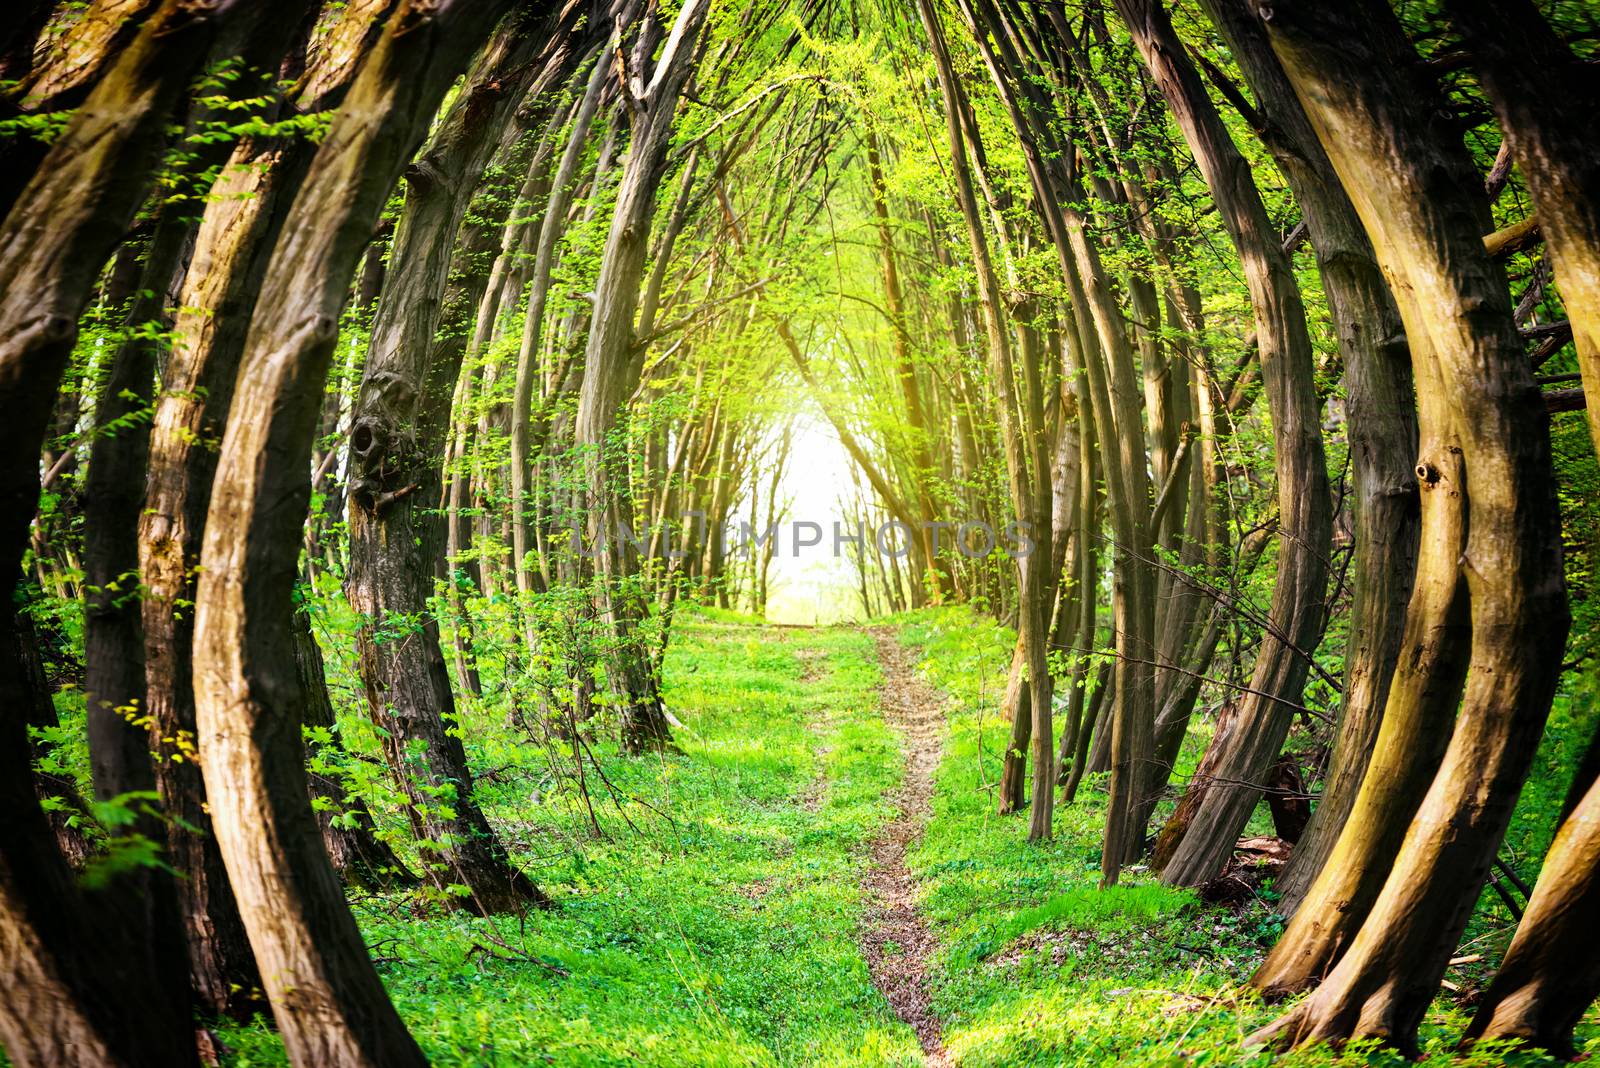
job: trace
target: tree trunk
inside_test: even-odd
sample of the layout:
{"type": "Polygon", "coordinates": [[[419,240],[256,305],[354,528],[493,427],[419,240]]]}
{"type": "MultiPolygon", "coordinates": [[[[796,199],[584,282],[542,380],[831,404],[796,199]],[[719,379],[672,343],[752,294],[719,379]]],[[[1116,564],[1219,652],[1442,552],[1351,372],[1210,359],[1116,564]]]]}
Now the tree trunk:
{"type": "Polygon", "coordinates": [[[928,584],[921,575],[913,591],[914,600],[920,599],[926,585],[932,588],[940,601],[950,590],[948,570],[940,567],[934,545],[936,514],[929,486],[934,471],[923,402],[911,356],[907,321],[877,137],[869,132],[867,139],[867,162],[874,217],[883,258],[884,298],[894,339],[895,368],[905,409],[913,462],[922,556],[934,572],[928,584]]]}
{"type": "Polygon", "coordinates": [[[1600,956],[1593,951],[1600,938],[1600,778],[1595,774],[1600,747],[1599,730],[1590,742],[1589,755],[1569,795],[1577,800],[1560,825],[1511,944],[1463,1037],[1466,1045],[1485,1038],[1520,1039],[1565,1060],[1574,1056],[1573,1029],[1600,992],[1600,956]]]}
{"type": "MultiPolygon", "coordinates": [[[[1283,1045],[1371,1036],[1407,1051],[1485,881],[1534,753],[1555,688],[1568,623],[1546,413],[1515,327],[1503,274],[1483,249],[1488,215],[1482,182],[1387,4],[1354,0],[1348,5],[1275,5],[1266,24],[1270,40],[1370,237],[1408,330],[1420,404],[1421,455],[1416,469],[1424,494],[1424,556],[1379,745],[1386,740],[1399,703],[1452,706],[1460,689],[1458,672],[1442,669],[1421,628],[1448,621],[1465,606],[1471,631],[1470,664],[1454,735],[1390,867],[1380,855],[1375,866],[1390,873],[1345,955],[1314,994],[1254,1039],[1283,1045]]],[[[1360,828],[1354,813],[1325,871],[1340,865],[1344,841],[1360,828]]],[[[1381,773],[1376,753],[1356,813],[1381,773]]],[[[1382,822],[1401,822],[1408,812],[1376,812],[1382,822]]]]}
{"type": "MultiPolygon", "coordinates": [[[[38,459],[62,373],[77,334],[77,322],[98,274],[142,201],[175,109],[227,12],[215,4],[167,1],[120,54],[68,124],[0,227],[0,421],[7,464],[0,473],[0,500],[5,517],[1,571],[16,575],[39,491],[38,459]]],[[[25,722],[33,687],[8,637],[0,646],[0,751],[8,765],[0,773],[4,794],[0,801],[0,939],[7,947],[0,966],[0,1032],[11,1060],[22,1065],[195,1064],[187,989],[153,954],[149,936],[167,931],[160,915],[163,894],[146,892],[158,879],[144,874],[91,893],[80,890],[56,846],[33,789],[25,722]]]]}
{"type": "Polygon", "coordinates": [[[1222,34],[1255,99],[1255,127],[1281,168],[1304,214],[1344,361],[1345,407],[1354,484],[1355,544],[1349,634],[1344,667],[1344,691],[1322,793],[1303,835],[1275,884],[1281,914],[1292,915],[1327,859],[1350,812],[1371,757],[1396,663],[1415,571],[1420,515],[1415,478],[1410,466],[1417,440],[1409,351],[1397,309],[1357,216],[1246,0],[1203,0],[1203,5],[1222,34]]]}
{"type": "Polygon", "coordinates": [[[1575,56],[1529,0],[1453,0],[1445,7],[1466,38],[1474,66],[1500,120],[1510,152],[1531,195],[1554,269],[1555,281],[1570,322],[1587,403],[1585,408],[1592,441],[1600,453],[1600,147],[1595,138],[1595,116],[1600,110],[1600,99],[1590,63],[1575,56]]]}
{"type": "Polygon", "coordinates": [[[506,2],[407,1],[368,56],[320,148],[283,228],[262,285],[223,442],[205,530],[196,618],[195,668],[200,753],[215,831],[290,1059],[296,1065],[422,1065],[426,1061],[387,997],[325,853],[308,795],[301,731],[307,701],[292,648],[293,593],[308,503],[310,451],[326,375],[352,275],[391,191],[449,87],[506,2]]]}
{"type": "MultiPolygon", "coordinates": [[[[146,691],[146,647],[142,616],[153,590],[141,595],[140,530],[150,511],[145,491],[152,441],[151,423],[139,417],[151,404],[160,351],[149,329],[167,326],[169,300],[183,281],[196,227],[182,198],[199,192],[190,187],[227,157],[229,141],[214,137],[184,151],[173,196],[158,206],[140,281],[123,323],[128,335],[112,354],[95,410],[96,423],[85,492],[85,694],[97,792],[104,796],[159,788],[166,816],[177,818],[157,832],[180,873],[177,904],[183,915],[190,973],[198,1005],[206,1012],[248,1018],[266,1007],[259,993],[259,979],[218,853],[210,842],[200,776],[193,764],[193,715],[187,701],[183,717],[170,715],[170,695],[146,691]]],[[[275,75],[297,20],[291,8],[263,22],[256,8],[228,32],[241,43],[239,76],[228,83],[227,97],[235,102],[259,95],[275,75]]],[[[157,683],[175,681],[188,693],[187,641],[164,632],[155,638],[157,683]],[[161,679],[162,669],[181,658],[182,680],[161,679]]],[[[195,130],[217,121],[229,104],[210,105],[190,122],[195,130]]]]}
{"type": "MultiPolygon", "coordinates": [[[[464,250],[451,254],[469,203],[493,154],[510,135],[514,112],[546,65],[562,62],[543,53],[551,28],[544,19],[508,20],[496,34],[420,157],[406,169],[407,189],[350,431],[349,515],[351,560],[345,591],[363,623],[358,632],[359,663],[371,716],[382,729],[387,762],[409,801],[411,819],[424,855],[423,875],[463,907],[481,915],[515,911],[529,903],[549,904],[540,891],[515,867],[475,800],[438,625],[430,603],[447,533],[439,508],[451,403],[466,347],[466,327],[488,280],[473,264],[499,240],[498,229],[478,228],[464,250]]],[[[549,47],[564,57],[563,36],[549,47]]]]}
{"type": "MultiPolygon", "coordinates": [[[[32,40],[17,43],[26,46],[25,57],[19,55],[19,65],[37,55],[37,62],[29,64],[0,100],[0,118],[8,119],[68,110],[78,107],[139,32],[141,25],[158,10],[157,0],[92,0],[65,32],[48,41],[39,40],[39,31],[48,28],[47,23],[37,18],[32,40]]],[[[49,142],[43,138],[13,135],[0,140],[0,219],[14,205],[27,183],[35,176],[49,149],[49,142]]],[[[47,19],[57,4],[42,4],[47,19]]],[[[20,17],[29,5],[23,2],[14,8],[20,17]]]]}
{"type": "Polygon", "coordinates": [[[305,726],[308,730],[308,773],[310,792],[322,840],[334,869],[345,883],[378,892],[415,884],[419,881],[406,869],[387,844],[374,836],[372,815],[359,796],[348,796],[340,783],[318,766],[325,754],[334,758],[340,748],[336,729],[336,715],[328,693],[322,653],[311,628],[309,604],[299,604],[294,614],[294,649],[299,678],[305,690],[305,726]],[[328,732],[329,741],[317,741],[319,733],[328,732]]]}
{"type": "MultiPolygon", "coordinates": [[[[536,574],[529,558],[534,549],[533,520],[537,507],[531,495],[534,451],[532,437],[533,410],[540,369],[538,363],[548,294],[558,241],[567,224],[567,216],[585,146],[612,68],[605,57],[598,57],[571,123],[567,143],[549,185],[550,193],[538,232],[522,338],[518,353],[511,417],[510,491],[512,512],[512,549],[514,573],[519,594],[527,601],[536,589],[536,574]]],[[[537,653],[537,635],[532,612],[526,607],[525,639],[531,656],[537,653]]]]}
{"type": "Polygon", "coordinates": [[[687,0],[657,61],[649,62],[660,28],[651,13],[629,58],[628,106],[631,112],[631,139],[597,281],[575,428],[575,442],[581,459],[587,550],[594,554],[597,609],[608,634],[607,679],[619,705],[623,746],[634,753],[670,743],[670,732],[649,658],[636,631],[644,610],[642,594],[628,587],[635,579],[636,564],[629,540],[619,535],[633,524],[625,473],[616,469],[617,459],[610,454],[622,407],[637,386],[643,363],[635,325],[656,192],[663,176],[677,103],[692,69],[700,32],[710,7],[708,0],[687,0]]]}
{"type": "MultiPolygon", "coordinates": [[[[1003,710],[1013,725],[1001,787],[1002,809],[1021,806],[1024,770],[1031,749],[1034,788],[1029,827],[1030,841],[1050,838],[1054,798],[1054,739],[1052,726],[1051,679],[1047,664],[1050,544],[1048,463],[1043,462],[1043,377],[1038,347],[1030,327],[1022,325],[1019,369],[1005,325],[1006,308],[974,191],[969,151],[976,155],[979,149],[966,132],[976,128],[969,103],[955,74],[937,12],[929,0],[919,0],[918,7],[932,52],[944,106],[955,191],[966,223],[986,337],[989,371],[998,406],[1009,491],[1019,527],[1034,544],[1017,562],[1019,633],[1003,710]],[[1024,397],[1016,397],[1016,382],[1022,382],[1024,397]]],[[[1016,321],[1025,323],[1025,311],[1016,321]]]]}
{"type": "Polygon", "coordinates": [[[1231,139],[1159,0],[1117,0],[1117,6],[1146,64],[1182,130],[1240,258],[1251,299],[1273,427],[1281,541],[1272,603],[1248,692],[1240,697],[1240,726],[1211,764],[1215,774],[1191,781],[1189,792],[1200,791],[1183,822],[1170,822],[1161,835],[1180,838],[1161,876],[1167,884],[1196,885],[1220,873],[1255,805],[1287,733],[1325,623],[1323,599],[1331,534],[1331,512],[1310,341],[1297,283],[1255,185],[1253,173],[1231,139]]]}

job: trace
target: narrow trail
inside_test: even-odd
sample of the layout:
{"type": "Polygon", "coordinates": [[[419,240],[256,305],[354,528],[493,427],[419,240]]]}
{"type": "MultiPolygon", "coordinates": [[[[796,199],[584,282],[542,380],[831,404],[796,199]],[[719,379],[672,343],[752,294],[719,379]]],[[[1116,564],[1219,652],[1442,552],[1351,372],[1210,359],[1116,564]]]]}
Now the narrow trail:
{"type": "Polygon", "coordinates": [[[928,819],[934,774],[939,762],[945,724],[939,694],[916,676],[912,660],[889,630],[872,630],[884,676],[879,700],[885,721],[901,736],[907,758],[905,776],[895,798],[899,813],[870,844],[871,865],[862,882],[868,896],[867,920],[859,936],[875,985],[881,990],[899,1018],[914,1029],[922,1048],[925,1064],[942,1068],[952,1063],[941,1039],[941,1023],[932,1007],[927,985],[926,964],[937,940],[915,907],[915,883],[904,862],[908,846],[919,838],[928,819]]]}

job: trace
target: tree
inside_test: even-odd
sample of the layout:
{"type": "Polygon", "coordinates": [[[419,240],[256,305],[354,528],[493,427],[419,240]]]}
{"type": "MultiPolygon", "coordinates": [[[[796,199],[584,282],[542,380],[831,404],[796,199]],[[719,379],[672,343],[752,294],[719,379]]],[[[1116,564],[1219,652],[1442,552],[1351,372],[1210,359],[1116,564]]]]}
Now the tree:
{"type": "Polygon", "coordinates": [[[1158,0],[1118,0],[1117,6],[1147,66],[1185,136],[1239,256],[1254,313],[1263,377],[1273,424],[1281,539],[1272,603],[1248,691],[1239,697],[1238,728],[1216,738],[1227,745],[1211,761],[1208,780],[1197,776],[1162,833],[1162,878],[1169,884],[1196,885],[1218,874],[1256,803],[1292,721],[1291,705],[1297,704],[1325,624],[1324,595],[1331,530],[1331,512],[1310,343],[1299,290],[1248,167],[1209,100],[1197,73],[1158,0]]]}
{"type": "MultiPolygon", "coordinates": [[[[15,576],[38,498],[38,459],[52,405],[92,284],[142,202],[163,143],[163,132],[229,9],[228,5],[168,0],[114,60],[20,195],[0,231],[0,396],[7,460],[0,477],[0,501],[6,505],[2,565],[15,576]]],[[[8,637],[0,649],[0,728],[4,733],[4,837],[0,839],[0,938],[8,946],[0,976],[0,1030],[10,1057],[21,1064],[186,1064],[195,1062],[186,991],[163,935],[176,936],[176,914],[163,911],[173,900],[161,874],[142,870],[93,894],[80,888],[59,852],[34,794],[25,722],[32,683],[8,637]]]]}
{"type": "MultiPolygon", "coordinates": [[[[237,145],[211,187],[208,204],[193,241],[192,259],[177,302],[173,336],[151,422],[148,469],[137,527],[145,702],[155,759],[155,780],[168,817],[167,847],[173,866],[183,875],[178,887],[189,940],[192,980],[201,1003],[214,1012],[254,1009],[260,981],[211,825],[202,774],[193,758],[196,727],[192,656],[197,568],[217,454],[258,291],[273,247],[317,147],[309,139],[284,135],[247,137],[237,145]]],[[[346,7],[286,100],[271,99],[265,120],[314,115],[337,106],[393,0],[364,0],[346,7]]]]}
{"type": "Polygon", "coordinates": [[[583,503],[577,514],[586,515],[586,550],[594,553],[597,608],[611,640],[607,655],[608,681],[619,707],[624,745],[634,752],[666,744],[671,738],[655,678],[636,631],[643,611],[637,592],[626,588],[635,571],[629,543],[622,533],[631,529],[632,515],[624,481],[613,474],[612,439],[625,401],[638,384],[643,365],[635,325],[656,191],[663,176],[675,109],[690,75],[710,0],[688,0],[671,28],[658,58],[650,62],[663,30],[657,13],[648,14],[626,59],[622,76],[630,125],[629,146],[596,286],[575,429],[575,443],[581,454],[583,503]]]}
{"type": "MultiPolygon", "coordinates": [[[[1292,916],[1325,862],[1352,807],[1372,753],[1396,661],[1415,570],[1420,519],[1416,482],[1410,463],[1417,445],[1409,353],[1403,324],[1354,208],[1345,194],[1257,20],[1243,0],[1204,0],[1203,6],[1237,61],[1255,103],[1237,102],[1283,172],[1302,210],[1344,362],[1345,408],[1354,484],[1354,550],[1349,641],[1346,648],[1342,699],[1321,796],[1274,889],[1281,895],[1278,909],[1292,916]]],[[[1212,67],[1220,86],[1231,88],[1212,67]]]]}
{"type": "Polygon", "coordinates": [[[1398,847],[1391,870],[1344,955],[1318,989],[1255,1039],[1285,1045],[1370,1035],[1408,1050],[1494,858],[1550,706],[1568,621],[1549,453],[1548,418],[1515,329],[1504,275],[1486,253],[1481,235],[1489,229],[1481,180],[1439,106],[1417,106],[1434,96],[1388,6],[1364,1],[1343,6],[1275,5],[1265,23],[1270,40],[1368,233],[1395,296],[1410,340],[1419,404],[1420,449],[1416,469],[1423,497],[1423,548],[1403,647],[1372,766],[1328,868],[1339,862],[1344,839],[1371,833],[1363,824],[1374,820],[1398,847]],[[1461,712],[1435,777],[1412,814],[1404,805],[1363,807],[1394,786],[1381,778],[1385,763],[1418,756],[1383,751],[1394,739],[1391,721],[1414,716],[1407,703],[1446,722],[1459,698],[1461,712]],[[1470,633],[1470,667],[1461,681],[1462,620],[1470,633]],[[1403,842],[1389,829],[1411,820],[1403,842]]]}
{"type": "Polygon", "coordinates": [[[292,643],[293,590],[309,495],[310,450],[325,377],[349,283],[383,206],[449,86],[507,4],[463,2],[403,3],[366,59],[315,159],[286,221],[262,283],[221,450],[205,529],[197,603],[195,661],[200,756],[217,837],[290,1059],[300,1065],[419,1065],[426,1062],[387,998],[327,857],[308,798],[301,731],[306,702],[292,643]]]}
{"type": "Polygon", "coordinates": [[[1600,193],[1600,153],[1593,140],[1593,117],[1600,101],[1588,64],[1574,55],[1529,0],[1493,4],[1479,0],[1451,0],[1446,8],[1466,39],[1474,66],[1500,120],[1511,155],[1531,194],[1569,319],[1588,403],[1585,407],[1592,440],[1600,451],[1600,193]]]}
{"type": "Polygon", "coordinates": [[[406,171],[407,188],[349,432],[350,567],[345,592],[364,621],[357,639],[370,716],[383,730],[389,767],[410,801],[412,824],[427,857],[423,874],[467,909],[483,914],[514,911],[527,903],[549,904],[537,887],[514,867],[475,799],[438,631],[428,604],[444,554],[445,526],[438,511],[450,404],[466,344],[461,321],[443,322],[446,303],[456,315],[475,306],[487,278],[464,261],[478,249],[455,250],[454,239],[494,152],[522,128],[515,118],[526,97],[538,88],[563,81],[581,54],[565,19],[530,15],[505,22],[480,58],[421,155],[406,171]],[[446,293],[452,275],[465,279],[456,292],[446,293]]]}

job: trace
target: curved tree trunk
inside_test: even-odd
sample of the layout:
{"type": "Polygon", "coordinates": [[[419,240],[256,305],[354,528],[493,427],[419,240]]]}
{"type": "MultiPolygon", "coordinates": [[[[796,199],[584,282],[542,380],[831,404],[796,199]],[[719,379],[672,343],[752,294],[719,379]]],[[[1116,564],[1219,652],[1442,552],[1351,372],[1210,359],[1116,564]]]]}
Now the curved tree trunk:
{"type": "Polygon", "coordinates": [[[431,599],[448,532],[439,510],[451,401],[462,366],[469,321],[488,279],[474,264],[500,240],[497,229],[478,228],[464,250],[451,254],[469,204],[493,155],[512,133],[516,109],[536,83],[549,84],[571,58],[565,34],[551,35],[551,22],[530,17],[505,23],[479,61],[422,154],[406,171],[407,190],[370,343],[370,352],[351,424],[349,482],[350,568],[345,587],[352,606],[363,618],[357,641],[370,715],[382,729],[386,758],[410,805],[412,823],[424,853],[423,875],[467,909],[485,915],[549,902],[514,865],[476,802],[431,599]]]}
{"type": "Polygon", "coordinates": [[[1554,269],[1555,281],[1570,322],[1587,403],[1586,414],[1593,444],[1600,452],[1600,146],[1595,137],[1600,98],[1590,61],[1580,60],[1557,35],[1531,0],[1452,0],[1446,6],[1456,24],[1464,33],[1478,74],[1500,120],[1511,155],[1531,195],[1554,269]]]}
{"type": "Polygon", "coordinates": [[[199,746],[215,831],[290,1059],[296,1065],[423,1065],[425,1059],[395,1012],[369,957],[322,844],[308,795],[301,731],[307,701],[292,648],[293,593],[309,498],[309,458],[325,379],[352,275],[390,193],[445,93],[507,3],[445,0],[432,4],[405,2],[370,53],[313,162],[266,271],[229,417],[206,523],[197,605],[195,659],[199,746]]]}
{"type": "Polygon", "coordinates": [[[1600,993],[1600,957],[1593,949],[1600,941],[1600,775],[1600,734],[1598,730],[1590,743],[1588,756],[1568,796],[1577,802],[1565,813],[1516,933],[1463,1038],[1467,1045],[1485,1038],[1520,1039],[1564,1059],[1573,1057],[1573,1029],[1600,993]]]}
{"type": "MultiPolygon", "coordinates": [[[[39,492],[38,457],[77,324],[97,276],[143,199],[168,126],[193,74],[206,57],[223,14],[215,4],[168,0],[116,58],[22,192],[0,231],[0,438],[6,463],[0,470],[0,503],[4,508],[2,572],[16,575],[39,492]]],[[[24,1065],[195,1064],[186,983],[158,958],[149,936],[168,929],[160,910],[169,894],[147,892],[159,877],[144,873],[92,893],[80,890],[55,844],[34,792],[25,722],[34,683],[17,661],[9,632],[0,648],[0,751],[8,765],[0,774],[0,944],[0,1035],[12,1061],[24,1065]]]]}
{"type": "Polygon", "coordinates": [[[1355,554],[1343,697],[1321,797],[1283,872],[1274,882],[1280,913],[1292,915],[1327,859],[1350,812],[1371,757],[1400,646],[1416,564],[1420,514],[1412,463],[1417,439],[1409,351],[1397,309],[1357,216],[1246,0],[1203,0],[1203,6],[1223,36],[1254,97],[1253,124],[1281,168],[1304,214],[1344,361],[1345,407],[1354,484],[1355,554]]]}
{"type": "Polygon", "coordinates": [[[1297,282],[1256,188],[1252,172],[1220,120],[1165,11],[1156,0],[1117,0],[1117,6],[1146,64],[1182,130],[1240,258],[1251,300],[1273,428],[1281,539],[1272,603],[1248,692],[1239,698],[1239,725],[1224,750],[1208,761],[1212,774],[1191,782],[1183,803],[1161,835],[1181,838],[1161,875],[1168,884],[1196,885],[1216,876],[1231,855],[1234,843],[1256,804],[1287,733],[1325,623],[1324,597],[1331,537],[1331,511],[1310,342],[1297,282]]]}
{"type": "Polygon", "coordinates": [[[948,142],[957,197],[966,223],[986,337],[990,377],[1000,411],[1001,434],[1011,500],[1019,526],[1033,544],[1016,562],[1019,626],[1004,710],[1012,720],[1012,732],[1001,786],[1002,812],[1021,807],[1025,767],[1031,762],[1034,787],[1028,838],[1034,841],[1050,837],[1054,798],[1054,739],[1052,727],[1051,681],[1047,660],[1051,546],[1049,524],[1049,473],[1043,446],[1043,375],[1036,338],[1024,311],[1017,315],[1019,351],[1015,358],[1006,327],[1006,304],[993,263],[974,188],[969,152],[976,158],[981,149],[968,132],[977,129],[969,103],[956,77],[937,13],[929,0],[919,0],[919,11],[931,47],[946,114],[948,142]],[[1024,395],[1016,396],[1019,381],[1024,395]]]}
{"type": "Polygon", "coordinates": [[[620,535],[633,526],[625,471],[617,471],[610,452],[621,409],[638,384],[643,362],[635,326],[655,198],[663,175],[677,104],[694,64],[700,32],[710,8],[708,0],[686,0],[658,59],[649,62],[661,32],[655,12],[648,16],[628,60],[629,83],[625,88],[632,121],[631,138],[598,276],[575,426],[575,443],[581,456],[587,551],[594,555],[597,609],[608,632],[607,679],[619,705],[623,745],[633,753],[670,743],[670,733],[649,655],[636,630],[645,610],[641,592],[628,588],[636,576],[636,561],[629,539],[620,535]]]}
{"type": "MultiPolygon", "coordinates": [[[[1370,1037],[1414,1051],[1416,1030],[1477,900],[1533,757],[1556,684],[1568,621],[1545,410],[1514,324],[1504,276],[1483,248],[1488,212],[1481,179],[1468,157],[1391,10],[1373,0],[1354,0],[1345,5],[1276,4],[1266,25],[1271,42],[1373,242],[1407,328],[1418,386],[1422,451],[1416,470],[1425,496],[1423,552],[1446,558],[1419,571],[1413,614],[1428,597],[1445,608],[1436,618],[1408,618],[1407,653],[1394,681],[1379,745],[1413,681],[1406,676],[1413,648],[1426,660],[1440,654],[1410,640],[1414,630],[1466,608],[1471,631],[1470,663],[1455,732],[1371,910],[1345,954],[1317,990],[1255,1039],[1281,1045],[1370,1037]]],[[[1411,696],[1424,705],[1453,704],[1459,680],[1438,664],[1411,696]]],[[[1360,829],[1353,816],[1327,868],[1339,863],[1344,840],[1360,829]]],[[[1381,769],[1376,755],[1366,781],[1374,786],[1381,769]]],[[[1378,814],[1381,820],[1404,821],[1404,811],[1378,814]]]]}
{"type": "MultiPolygon", "coordinates": [[[[92,0],[66,31],[47,43],[38,40],[39,31],[47,27],[43,19],[32,18],[34,40],[17,43],[27,51],[18,57],[19,66],[37,53],[39,59],[14,75],[8,72],[3,76],[17,80],[0,95],[0,118],[8,119],[68,110],[79,106],[137,34],[142,24],[158,10],[157,0],[92,0]]],[[[14,205],[27,183],[35,176],[50,147],[46,139],[25,135],[0,138],[0,219],[14,205]]],[[[20,18],[30,5],[21,2],[12,8],[20,18]]],[[[55,3],[40,4],[47,19],[55,3]]]]}
{"type": "MultiPolygon", "coordinates": [[[[244,1019],[265,1008],[253,959],[219,857],[209,838],[200,774],[192,763],[194,715],[186,698],[183,716],[170,715],[173,686],[189,693],[187,641],[164,631],[147,642],[142,616],[157,592],[142,582],[140,535],[152,511],[145,492],[152,442],[151,424],[138,416],[152,405],[160,346],[149,330],[169,320],[169,306],[183,281],[197,229],[183,198],[201,192],[191,187],[229,154],[229,141],[213,137],[185,147],[173,197],[158,205],[140,280],[123,322],[128,335],[113,353],[99,396],[85,495],[85,694],[97,792],[106,796],[159,788],[168,822],[157,831],[182,878],[176,884],[188,950],[189,969],[198,1005],[209,1014],[231,1012],[244,1019]],[[157,686],[146,687],[146,649],[155,647],[157,686]],[[181,679],[161,676],[174,660],[182,660],[181,679]]],[[[227,83],[227,99],[236,101],[258,96],[272,80],[298,20],[292,7],[263,20],[257,7],[231,28],[225,46],[237,46],[240,76],[227,83]]],[[[217,121],[228,103],[210,105],[190,122],[192,130],[217,121]]]]}

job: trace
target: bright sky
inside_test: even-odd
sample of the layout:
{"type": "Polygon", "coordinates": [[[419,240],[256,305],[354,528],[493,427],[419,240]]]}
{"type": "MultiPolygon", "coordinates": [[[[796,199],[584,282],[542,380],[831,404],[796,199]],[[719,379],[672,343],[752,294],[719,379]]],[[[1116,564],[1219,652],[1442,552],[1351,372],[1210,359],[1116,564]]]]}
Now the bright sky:
{"type": "MultiPolygon", "coordinates": [[[[786,521],[780,528],[782,541],[769,571],[768,619],[780,623],[812,624],[859,618],[861,611],[853,562],[843,548],[836,558],[833,552],[833,523],[844,522],[847,534],[855,532],[844,502],[853,498],[852,463],[829,424],[808,401],[807,411],[796,419],[790,459],[780,486],[780,498],[792,501],[786,521]],[[797,549],[794,522],[813,522],[822,528],[821,544],[797,549]]],[[[800,533],[801,541],[816,536],[809,528],[800,533]]]]}

